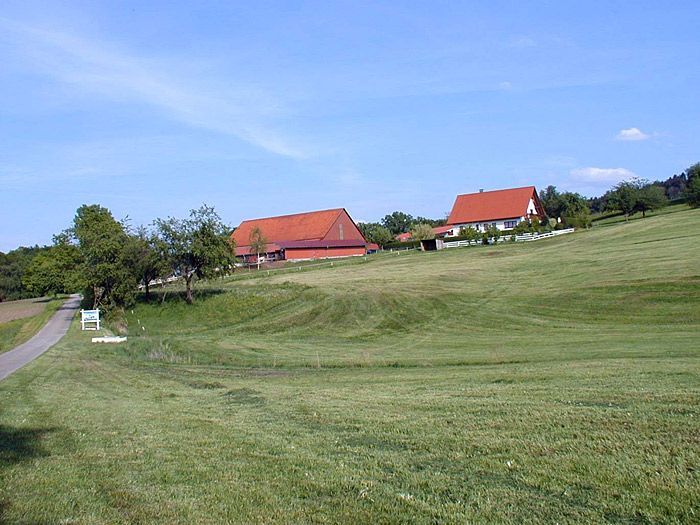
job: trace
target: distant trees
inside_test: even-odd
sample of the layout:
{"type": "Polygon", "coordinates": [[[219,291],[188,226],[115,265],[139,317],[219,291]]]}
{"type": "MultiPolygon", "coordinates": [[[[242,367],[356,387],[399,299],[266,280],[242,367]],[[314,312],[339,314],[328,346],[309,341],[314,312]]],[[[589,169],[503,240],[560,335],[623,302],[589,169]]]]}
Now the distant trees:
{"type": "Polygon", "coordinates": [[[566,192],[560,195],[562,203],[560,216],[564,225],[568,227],[581,228],[589,228],[592,223],[591,212],[585,198],[577,193],[566,192]]]}
{"type": "Polygon", "coordinates": [[[260,228],[256,226],[251,231],[249,237],[249,242],[250,248],[252,252],[256,253],[257,268],[260,269],[260,257],[261,253],[264,254],[267,252],[267,248],[268,240],[264,236],[260,228]]]}
{"type": "Polygon", "coordinates": [[[0,253],[0,302],[27,298],[41,295],[28,288],[23,282],[24,276],[33,259],[39,255],[49,250],[49,247],[43,247],[36,246],[32,247],[22,247],[12,250],[7,253],[0,253]]]}
{"type": "Polygon", "coordinates": [[[54,237],[54,245],[44,249],[37,254],[26,269],[22,278],[23,285],[35,296],[52,295],[63,293],[71,293],[80,291],[84,288],[85,283],[81,269],[83,260],[78,247],[70,243],[69,238],[65,233],[54,237]]]}
{"type": "Polygon", "coordinates": [[[684,194],[688,203],[692,207],[700,207],[700,163],[697,163],[686,170],[687,186],[684,194]]]}
{"type": "Polygon", "coordinates": [[[371,243],[375,243],[382,246],[393,241],[394,237],[390,230],[378,223],[364,223],[358,223],[358,227],[366,240],[371,243]]]}
{"type": "Polygon", "coordinates": [[[658,209],[666,205],[668,201],[664,189],[657,185],[652,184],[645,180],[637,178],[621,182],[614,187],[608,194],[607,207],[610,210],[623,212],[627,221],[632,214],[637,212],[641,212],[643,217],[646,217],[646,212],[658,209]]]}
{"type": "Polygon", "coordinates": [[[420,223],[413,226],[411,233],[412,239],[417,241],[433,239],[435,238],[435,234],[430,224],[420,223]]]}
{"type": "Polygon", "coordinates": [[[414,223],[414,219],[412,215],[398,211],[394,211],[394,212],[385,216],[381,221],[382,225],[390,231],[393,236],[410,231],[410,230],[414,223]]]}
{"type": "Polygon", "coordinates": [[[193,281],[197,278],[204,278],[227,272],[234,261],[234,247],[229,236],[230,229],[223,223],[214,208],[204,205],[198,209],[191,211],[188,219],[157,219],[155,222],[162,244],[164,260],[168,262],[172,273],[183,278],[186,286],[186,302],[190,305],[193,301],[193,281]]]}

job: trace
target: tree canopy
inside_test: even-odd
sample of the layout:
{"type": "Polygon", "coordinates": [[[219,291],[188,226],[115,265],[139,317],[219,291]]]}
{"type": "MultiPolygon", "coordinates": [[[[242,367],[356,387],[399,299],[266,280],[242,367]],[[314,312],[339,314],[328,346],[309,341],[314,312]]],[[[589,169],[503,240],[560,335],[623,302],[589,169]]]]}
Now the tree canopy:
{"type": "Polygon", "coordinates": [[[198,209],[191,210],[189,218],[183,219],[170,218],[166,219],[157,219],[155,223],[162,242],[163,256],[168,263],[173,274],[183,278],[186,285],[186,301],[191,304],[194,300],[192,290],[194,278],[206,278],[227,273],[234,262],[234,247],[229,235],[230,229],[222,221],[213,208],[204,205],[198,209]]]}

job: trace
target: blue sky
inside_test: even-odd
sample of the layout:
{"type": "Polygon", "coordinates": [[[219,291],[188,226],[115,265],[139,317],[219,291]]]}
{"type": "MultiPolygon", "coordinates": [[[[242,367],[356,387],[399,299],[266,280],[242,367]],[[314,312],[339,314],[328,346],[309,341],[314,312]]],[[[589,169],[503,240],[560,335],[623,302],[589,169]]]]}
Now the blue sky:
{"type": "Polygon", "coordinates": [[[458,193],[532,184],[595,195],[630,176],[661,180],[700,160],[700,2],[196,2],[38,2],[3,0],[0,11],[0,250],[50,241],[53,234],[68,226],[78,205],[97,202],[138,226],[164,216],[181,216],[203,203],[214,205],[224,220],[234,226],[246,218],[344,206],[356,220],[375,220],[396,209],[431,217],[444,216],[458,193]]]}

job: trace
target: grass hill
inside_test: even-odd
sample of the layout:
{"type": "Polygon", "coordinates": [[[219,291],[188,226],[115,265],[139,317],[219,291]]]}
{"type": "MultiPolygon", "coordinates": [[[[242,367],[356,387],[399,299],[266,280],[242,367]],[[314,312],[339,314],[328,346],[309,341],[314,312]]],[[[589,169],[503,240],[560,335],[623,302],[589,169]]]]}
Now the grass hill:
{"type": "Polygon", "coordinates": [[[203,287],[194,306],[185,305],[173,291],[126,314],[129,343],[118,346],[93,346],[77,328],[47,355],[0,384],[0,522],[141,523],[387,522],[572,523],[685,523],[700,516],[700,421],[700,269],[700,211],[683,210],[534,243],[383,255],[326,268],[236,277],[203,287]]]}

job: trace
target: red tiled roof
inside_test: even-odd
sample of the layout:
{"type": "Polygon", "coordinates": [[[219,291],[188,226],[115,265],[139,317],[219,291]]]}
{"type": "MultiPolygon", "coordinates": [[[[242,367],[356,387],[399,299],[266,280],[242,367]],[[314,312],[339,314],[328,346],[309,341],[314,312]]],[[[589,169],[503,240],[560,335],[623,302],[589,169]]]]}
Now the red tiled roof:
{"type": "Polygon", "coordinates": [[[402,233],[395,236],[395,239],[402,242],[409,240],[413,237],[411,232],[404,232],[406,233],[402,233]]]}
{"type": "Polygon", "coordinates": [[[371,250],[375,251],[379,250],[380,246],[376,243],[366,243],[368,244],[366,246],[367,250],[371,250]]]}
{"type": "Polygon", "coordinates": [[[254,227],[258,227],[267,241],[315,240],[323,238],[328,232],[338,217],[344,210],[340,208],[328,210],[311,212],[257,219],[243,221],[237,229],[233,232],[232,237],[236,242],[236,246],[246,246],[250,244],[250,235],[254,227]]]}
{"type": "Polygon", "coordinates": [[[445,233],[449,231],[454,227],[450,225],[443,225],[445,226],[440,226],[432,228],[433,231],[436,235],[439,234],[445,233]]]}
{"type": "Polygon", "coordinates": [[[491,191],[460,195],[456,199],[447,222],[448,225],[460,224],[501,219],[507,219],[525,216],[530,198],[534,200],[538,214],[543,215],[542,207],[534,186],[491,191]]]}

